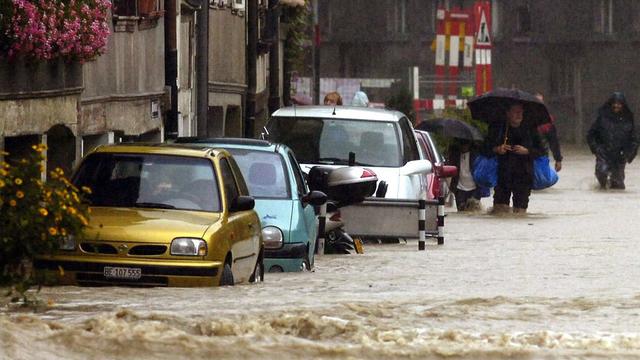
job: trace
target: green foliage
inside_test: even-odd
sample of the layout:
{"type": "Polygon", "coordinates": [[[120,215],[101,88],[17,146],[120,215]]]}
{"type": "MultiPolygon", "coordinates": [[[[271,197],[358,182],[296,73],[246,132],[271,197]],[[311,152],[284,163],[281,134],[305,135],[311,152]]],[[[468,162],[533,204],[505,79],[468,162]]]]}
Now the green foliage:
{"type": "Polygon", "coordinates": [[[305,0],[305,6],[287,7],[285,11],[284,21],[288,24],[288,29],[284,43],[284,57],[285,67],[291,71],[304,72],[305,59],[311,50],[309,45],[312,34],[312,30],[311,12],[309,0],[305,0]]]}
{"type": "Polygon", "coordinates": [[[32,263],[36,256],[49,254],[59,248],[61,243],[72,241],[81,236],[83,230],[88,224],[89,209],[82,197],[82,192],[90,193],[90,189],[84,187],[81,191],[68,181],[62,170],[58,168],[50,172],[48,182],[41,181],[44,158],[45,145],[33,146],[33,152],[15,164],[4,162],[0,163],[0,286],[9,286],[26,301],[25,293],[31,286],[42,283],[43,279],[38,279],[33,272],[32,263]]]}
{"type": "Polygon", "coordinates": [[[385,101],[385,107],[392,110],[396,110],[401,112],[407,116],[413,124],[415,124],[416,116],[415,111],[413,107],[413,97],[409,90],[401,82],[400,86],[396,86],[395,89],[394,94],[385,101]]]}

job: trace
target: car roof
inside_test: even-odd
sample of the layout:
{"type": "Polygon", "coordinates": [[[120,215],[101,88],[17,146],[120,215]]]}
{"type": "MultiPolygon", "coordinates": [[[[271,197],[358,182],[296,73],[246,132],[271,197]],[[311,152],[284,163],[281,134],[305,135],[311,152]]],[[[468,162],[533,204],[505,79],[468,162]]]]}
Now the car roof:
{"type": "Polygon", "coordinates": [[[123,143],[117,144],[102,145],[96,148],[93,152],[100,153],[136,153],[149,154],[172,155],[184,156],[201,157],[215,156],[222,152],[227,153],[222,149],[213,149],[208,146],[200,146],[176,144],[156,143],[123,143]]]}
{"type": "Polygon", "coordinates": [[[345,119],[362,120],[396,122],[406,116],[398,111],[392,110],[372,108],[348,106],[291,106],[279,109],[272,114],[273,117],[307,117],[345,119]]]}
{"type": "Polygon", "coordinates": [[[229,137],[213,138],[181,137],[183,138],[177,138],[176,143],[183,144],[199,145],[213,147],[241,149],[249,149],[258,151],[277,152],[288,149],[286,145],[278,143],[273,143],[265,140],[246,138],[233,138],[229,137]]]}

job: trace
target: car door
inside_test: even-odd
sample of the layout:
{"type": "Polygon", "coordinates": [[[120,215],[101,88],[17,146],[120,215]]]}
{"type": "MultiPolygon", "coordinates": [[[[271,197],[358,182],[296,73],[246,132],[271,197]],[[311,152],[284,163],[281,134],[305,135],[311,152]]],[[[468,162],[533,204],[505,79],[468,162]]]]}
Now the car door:
{"type": "MultiPolygon", "coordinates": [[[[399,121],[403,150],[403,165],[410,161],[416,160],[420,160],[420,154],[418,148],[418,142],[411,125],[406,117],[404,117],[399,121]]],[[[428,183],[427,174],[416,174],[412,175],[408,175],[404,185],[410,187],[410,189],[405,189],[405,194],[411,194],[409,198],[420,199],[425,199],[428,188],[428,183]]]]}
{"type": "Polygon", "coordinates": [[[308,188],[303,176],[302,171],[293,153],[288,151],[287,157],[292,171],[292,180],[296,183],[292,187],[294,195],[292,218],[291,235],[294,241],[308,242],[308,250],[310,265],[313,267],[315,247],[315,242],[317,235],[317,229],[316,214],[313,206],[309,204],[305,204],[300,200],[304,195],[308,193],[308,188]]]}
{"type": "MultiPolygon", "coordinates": [[[[422,134],[416,133],[421,154],[422,159],[432,161],[433,164],[433,158],[429,146],[426,141],[422,134]]],[[[427,199],[431,200],[435,199],[434,190],[435,175],[436,174],[432,173],[427,175],[427,199]]]]}
{"type": "Polygon", "coordinates": [[[259,235],[256,235],[259,230],[260,225],[254,211],[231,211],[230,208],[239,195],[248,195],[245,183],[239,170],[233,171],[233,167],[237,168],[235,161],[231,166],[232,158],[222,157],[220,160],[220,170],[224,185],[225,199],[227,205],[229,226],[232,228],[231,249],[233,257],[232,266],[235,281],[240,282],[247,281],[253,271],[259,252],[259,235]]]}

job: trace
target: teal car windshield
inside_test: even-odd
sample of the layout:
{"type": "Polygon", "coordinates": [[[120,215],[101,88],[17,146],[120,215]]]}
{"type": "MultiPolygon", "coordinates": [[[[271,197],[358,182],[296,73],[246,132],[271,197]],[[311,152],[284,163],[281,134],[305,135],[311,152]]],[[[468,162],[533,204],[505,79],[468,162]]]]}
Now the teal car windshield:
{"type": "Polygon", "coordinates": [[[231,153],[238,164],[248,186],[250,195],[258,199],[289,199],[291,196],[289,181],[286,170],[284,160],[281,155],[273,152],[247,150],[243,149],[228,148],[227,150],[231,153]]]}

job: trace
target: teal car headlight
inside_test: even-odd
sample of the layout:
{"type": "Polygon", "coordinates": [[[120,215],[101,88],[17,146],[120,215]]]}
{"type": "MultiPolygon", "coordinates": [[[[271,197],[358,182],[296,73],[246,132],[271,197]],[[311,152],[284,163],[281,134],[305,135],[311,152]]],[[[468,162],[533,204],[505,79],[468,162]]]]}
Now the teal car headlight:
{"type": "Polygon", "coordinates": [[[171,255],[194,256],[205,256],[207,253],[207,247],[206,243],[203,239],[195,238],[176,238],[172,240],[170,250],[171,255]]]}
{"type": "Polygon", "coordinates": [[[75,237],[72,235],[68,235],[63,237],[59,240],[59,249],[67,251],[71,251],[75,250],[76,246],[76,244],[75,237]]]}
{"type": "Polygon", "coordinates": [[[283,236],[282,232],[279,228],[272,226],[267,226],[262,229],[262,234],[264,246],[267,249],[277,249],[282,247],[283,243],[283,236]]]}

